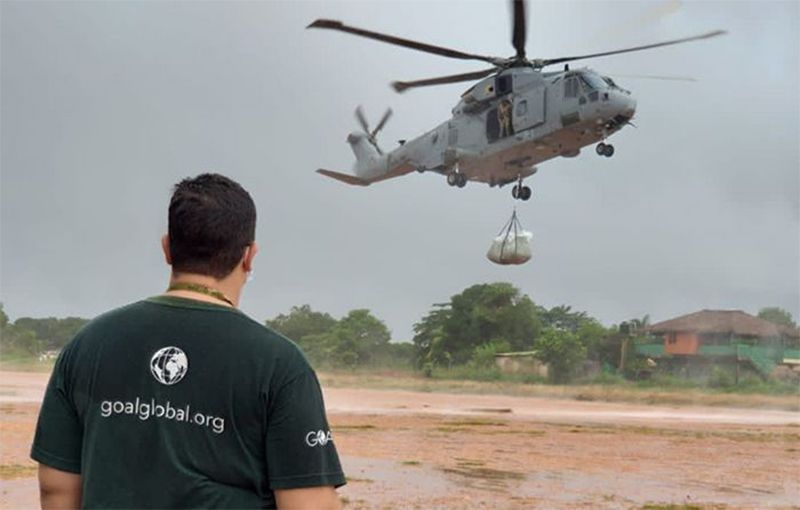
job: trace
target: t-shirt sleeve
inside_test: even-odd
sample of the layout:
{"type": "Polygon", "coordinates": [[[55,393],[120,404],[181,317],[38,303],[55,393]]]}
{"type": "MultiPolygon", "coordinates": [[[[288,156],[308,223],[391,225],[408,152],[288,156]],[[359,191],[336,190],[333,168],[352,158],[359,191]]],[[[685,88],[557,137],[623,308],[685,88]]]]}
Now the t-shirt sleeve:
{"type": "Polygon", "coordinates": [[[78,474],[81,472],[81,457],[83,432],[81,423],[73,403],[69,396],[67,376],[68,352],[64,351],[57,361],[47,387],[39,416],[31,452],[31,457],[38,462],[56,469],[78,474]]]}
{"type": "Polygon", "coordinates": [[[322,486],[342,486],[346,482],[326,417],[323,399],[318,379],[312,370],[308,369],[305,373],[292,379],[281,387],[275,394],[274,399],[268,406],[266,436],[266,452],[268,481],[271,489],[285,489],[322,486]]]}

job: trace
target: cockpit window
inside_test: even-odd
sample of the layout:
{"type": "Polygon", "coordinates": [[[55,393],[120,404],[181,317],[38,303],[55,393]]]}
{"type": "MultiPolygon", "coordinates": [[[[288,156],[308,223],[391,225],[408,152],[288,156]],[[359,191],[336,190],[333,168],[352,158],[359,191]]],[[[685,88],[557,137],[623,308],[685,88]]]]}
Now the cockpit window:
{"type": "Polygon", "coordinates": [[[607,83],[602,79],[598,76],[593,74],[587,73],[582,73],[580,74],[583,85],[590,91],[593,90],[598,90],[607,88],[607,83]]]}
{"type": "Polygon", "coordinates": [[[615,88],[619,88],[617,84],[609,77],[603,77],[603,79],[610,87],[615,88]]]}
{"type": "Polygon", "coordinates": [[[571,76],[566,78],[564,82],[564,98],[574,98],[578,96],[579,90],[579,83],[577,77],[571,76]]]}

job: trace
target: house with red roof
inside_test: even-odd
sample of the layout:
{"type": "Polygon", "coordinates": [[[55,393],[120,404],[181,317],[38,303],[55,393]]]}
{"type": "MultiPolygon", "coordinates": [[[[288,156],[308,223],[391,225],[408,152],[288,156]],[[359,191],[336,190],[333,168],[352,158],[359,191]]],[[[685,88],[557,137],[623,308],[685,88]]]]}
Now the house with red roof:
{"type": "Polygon", "coordinates": [[[650,334],[661,338],[661,342],[636,345],[636,352],[647,357],[669,360],[674,364],[699,365],[726,362],[749,365],[763,376],[768,376],[777,366],[800,358],[800,330],[772,323],[739,310],[703,310],[650,325],[647,330],[650,334]]]}

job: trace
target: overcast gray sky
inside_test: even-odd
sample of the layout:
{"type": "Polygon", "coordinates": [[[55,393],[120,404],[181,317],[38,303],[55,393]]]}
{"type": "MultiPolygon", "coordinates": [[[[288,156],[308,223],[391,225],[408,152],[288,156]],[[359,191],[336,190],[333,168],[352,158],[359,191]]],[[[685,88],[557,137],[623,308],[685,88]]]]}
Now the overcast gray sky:
{"type": "Polygon", "coordinates": [[[696,77],[695,83],[618,78],[638,99],[636,126],[614,136],[615,157],[599,158],[590,149],[577,158],[546,161],[532,180],[533,200],[517,205],[522,222],[534,235],[534,259],[521,267],[497,267],[484,258],[488,245],[515,207],[507,187],[499,190],[472,183],[462,190],[449,188],[441,176],[416,174],[365,188],[352,188],[313,173],[319,167],[349,172],[353,158],[344,138],[356,127],[352,110],[361,103],[374,123],[388,105],[396,112],[379,139],[386,148],[444,121],[468,84],[433,87],[396,95],[388,82],[477,70],[482,65],[442,58],[334,32],[303,29],[318,16],[476,53],[511,56],[509,10],[506,2],[23,2],[1,4],[1,299],[9,316],[88,316],[164,290],[168,273],[159,248],[171,186],[183,177],[214,170],[237,179],[252,193],[259,210],[258,239],[261,245],[253,282],[246,289],[242,308],[259,321],[304,303],[339,316],[354,308],[369,308],[389,325],[397,340],[410,339],[412,325],[431,307],[476,282],[511,281],[541,305],[569,304],[609,324],[648,313],[656,321],[703,308],[756,310],[778,305],[800,316],[800,21],[799,2],[686,2],[674,9],[669,2],[533,2],[529,10],[528,55],[546,58],[671,39],[721,28],[731,33],[713,40],[584,62],[608,75],[652,74],[696,77]]]}

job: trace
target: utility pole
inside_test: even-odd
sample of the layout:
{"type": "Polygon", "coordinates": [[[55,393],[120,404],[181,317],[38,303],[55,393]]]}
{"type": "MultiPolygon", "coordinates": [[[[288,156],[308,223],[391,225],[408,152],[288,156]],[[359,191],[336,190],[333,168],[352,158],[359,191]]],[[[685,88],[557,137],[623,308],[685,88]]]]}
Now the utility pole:
{"type": "Polygon", "coordinates": [[[623,335],[621,346],[620,361],[618,371],[620,374],[624,375],[627,358],[627,354],[628,346],[630,338],[630,325],[626,322],[622,322],[619,327],[619,331],[621,335],[623,335]]]}

